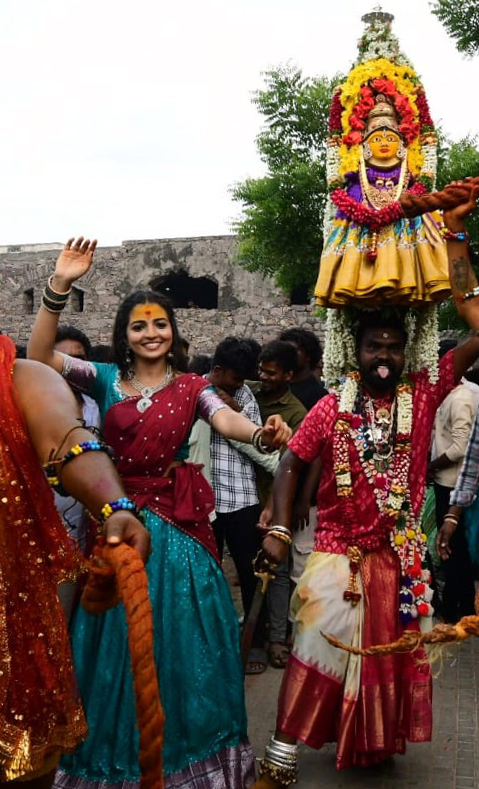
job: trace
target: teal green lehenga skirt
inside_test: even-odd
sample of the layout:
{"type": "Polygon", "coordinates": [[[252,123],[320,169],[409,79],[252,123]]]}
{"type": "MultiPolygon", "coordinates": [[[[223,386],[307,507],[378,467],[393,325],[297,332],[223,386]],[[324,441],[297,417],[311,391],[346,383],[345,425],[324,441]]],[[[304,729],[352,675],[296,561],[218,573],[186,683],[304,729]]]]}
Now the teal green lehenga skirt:
{"type": "MultiPolygon", "coordinates": [[[[247,739],[243,689],[243,676],[239,656],[239,629],[229,590],[222,571],[207,551],[192,539],[147,509],[145,522],[152,536],[152,552],[147,567],[154,622],[155,657],[159,674],[160,690],[166,718],[163,754],[166,786],[204,789],[209,786],[242,789],[254,781],[252,755],[247,739]]],[[[71,627],[72,644],[78,683],[89,727],[89,737],[72,755],[63,757],[55,782],[57,789],[89,789],[94,781],[111,784],[139,782],[138,750],[139,742],[123,605],[101,615],[93,616],[78,608],[71,627]]]]}

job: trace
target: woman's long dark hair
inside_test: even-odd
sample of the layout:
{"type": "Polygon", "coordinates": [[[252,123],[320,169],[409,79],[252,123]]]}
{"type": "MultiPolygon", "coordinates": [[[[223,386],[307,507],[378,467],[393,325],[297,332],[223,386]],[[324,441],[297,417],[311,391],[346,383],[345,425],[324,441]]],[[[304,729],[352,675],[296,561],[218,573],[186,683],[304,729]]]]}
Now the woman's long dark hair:
{"type": "Polygon", "coordinates": [[[139,290],[125,298],[119,307],[113,328],[112,351],[112,361],[117,364],[123,378],[131,367],[128,357],[127,328],[131,312],[137,305],[151,303],[157,304],[165,310],[172,328],[172,343],[169,353],[171,357],[171,365],[175,371],[186,372],[186,359],[181,345],[173,308],[168,298],[153,290],[139,290]]]}

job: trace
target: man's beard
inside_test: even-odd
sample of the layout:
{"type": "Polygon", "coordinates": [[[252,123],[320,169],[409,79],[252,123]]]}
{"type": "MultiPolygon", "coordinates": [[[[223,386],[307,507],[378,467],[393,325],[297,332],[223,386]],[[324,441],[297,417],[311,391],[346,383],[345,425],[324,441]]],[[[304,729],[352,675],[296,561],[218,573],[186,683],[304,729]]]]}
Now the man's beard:
{"type": "Polygon", "coordinates": [[[361,368],[360,371],[361,379],[364,385],[372,390],[386,393],[395,389],[400,379],[402,371],[388,364],[383,363],[379,363],[366,370],[361,368]],[[381,377],[378,372],[378,368],[388,368],[389,374],[385,377],[381,377]]]}

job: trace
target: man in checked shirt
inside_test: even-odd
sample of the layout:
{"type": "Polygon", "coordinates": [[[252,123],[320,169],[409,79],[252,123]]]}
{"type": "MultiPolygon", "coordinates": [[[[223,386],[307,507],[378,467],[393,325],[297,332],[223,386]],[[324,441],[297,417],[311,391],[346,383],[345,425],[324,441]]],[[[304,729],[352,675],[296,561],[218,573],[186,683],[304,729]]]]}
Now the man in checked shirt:
{"type": "MultiPolygon", "coordinates": [[[[211,482],[215,496],[216,519],[213,525],[221,557],[226,542],[238,572],[245,618],[248,616],[256,586],[252,563],[261,546],[261,535],[257,528],[260,512],[256,483],[256,472],[251,456],[252,447],[231,442],[212,429],[211,434],[211,482]]],[[[244,384],[244,380],[251,367],[251,350],[247,343],[235,337],[227,337],[217,345],[213,359],[211,372],[206,376],[219,391],[226,394],[228,404],[243,414],[258,426],[262,425],[259,407],[249,387],[244,384]]],[[[264,618],[260,618],[252,642],[252,647],[245,673],[262,673],[266,668],[267,660],[264,644],[264,618]]],[[[257,454],[254,459],[268,465],[273,474],[278,462],[278,453],[273,457],[257,454]]]]}

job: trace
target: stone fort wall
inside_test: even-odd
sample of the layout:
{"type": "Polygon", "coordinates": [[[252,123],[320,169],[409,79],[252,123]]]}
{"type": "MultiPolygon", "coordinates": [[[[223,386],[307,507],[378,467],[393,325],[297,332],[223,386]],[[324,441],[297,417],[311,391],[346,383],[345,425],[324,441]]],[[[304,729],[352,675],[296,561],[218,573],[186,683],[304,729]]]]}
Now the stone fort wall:
{"type": "MultiPolygon", "coordinates": [[[[113,320],[120,301],[134,290],[154,285],[161,277],[171,273],[185,272],[191,277],[203,277],[217,284],[218,290],[217,309],[182,308],[175,311],[181,333],[191,342],[190,353],[211,353],[219,340],[229,334],[252,337],[263,343],[275,337],[282,329],[297,325],[312,329],[322,336],[323,326],[309,305],[291,305],[270,278],[246,271],[234,261],[237,243],[234,235],[162,240],[126,241],[117,247],[97,248],[93,265],[88,274],[76,283],[78,289],[64,311],[62,321],[77,326],[87,333],[93,344],[110,342],[113,320]]],[[[1,285],[0,292],[0,329],[16,342],[25,343],[28,339],[46,280],[52,272],[62,244],[43,244],[0,248],[1,285]]]]}

